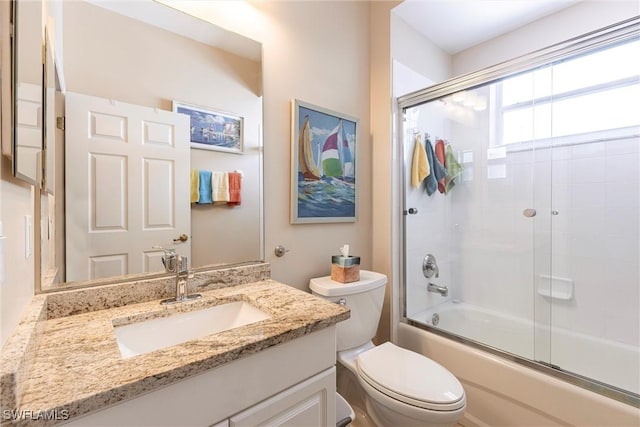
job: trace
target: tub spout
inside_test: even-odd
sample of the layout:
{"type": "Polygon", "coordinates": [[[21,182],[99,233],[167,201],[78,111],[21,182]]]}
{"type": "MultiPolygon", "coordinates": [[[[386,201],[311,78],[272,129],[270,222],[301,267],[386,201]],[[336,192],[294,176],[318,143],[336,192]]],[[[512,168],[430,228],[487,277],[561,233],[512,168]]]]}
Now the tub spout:
{"type": "Polygon", "coordinates": [[[441,294],[444,297],[448,296],[448,288],[445,286],[441,286],[431,283],[429,283],[427,288],[429,292],[433,292],[441,294]]]}

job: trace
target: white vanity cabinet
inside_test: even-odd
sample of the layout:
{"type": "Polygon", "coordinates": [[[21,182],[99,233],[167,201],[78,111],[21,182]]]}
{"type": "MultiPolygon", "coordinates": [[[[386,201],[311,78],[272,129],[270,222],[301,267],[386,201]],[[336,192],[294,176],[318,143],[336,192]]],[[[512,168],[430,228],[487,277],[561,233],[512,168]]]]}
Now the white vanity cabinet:
{"type": "Polygon", "coordinates": [[[104,409],[79,417],[74,417],[64,425],[76,427],[109,426],[162,426],[243,427],[264,425],[297,427],[308,426],[335,426],[335,340],[336,326],[332,325],[326,328],[274,346],[248,356],[225,363],[217,367],[104,409]]]}
{"type": "Polygon", "coordinates": [[[329,426],[332,420],[335,425],[335,415],[329,420],[329,406],[334,405],[333,412],[335,414],[335,368],[332,368],[302,382],[270,398],[265,401],[235,415],[229,419],[229,427],[250,427],[267,425],[276,427],[329,426]]]}

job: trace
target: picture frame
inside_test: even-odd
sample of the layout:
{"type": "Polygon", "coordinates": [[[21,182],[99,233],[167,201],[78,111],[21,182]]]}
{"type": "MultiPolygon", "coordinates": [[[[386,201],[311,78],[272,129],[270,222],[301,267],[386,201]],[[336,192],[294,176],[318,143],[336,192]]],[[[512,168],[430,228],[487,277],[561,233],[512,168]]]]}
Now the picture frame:
{"type": "Polygon", "coordinates": [[[351,116],[307,103],[293,98],[291,105],[292,113],[291,148],[291,202],[290,223],[295,224],[351,222],[357,221],[357,134],[359,120],[351,116]]]}
{"type": "Polygon", "coordinates": [[[229,113],[189,104],[178,101],[173,101],[173,111],[179,113],[188,115],[190,118],[190,140],[191,148],[218,151],[239,154],[243,154],[244,132],[244,121],[243,117],[229,113]]]}

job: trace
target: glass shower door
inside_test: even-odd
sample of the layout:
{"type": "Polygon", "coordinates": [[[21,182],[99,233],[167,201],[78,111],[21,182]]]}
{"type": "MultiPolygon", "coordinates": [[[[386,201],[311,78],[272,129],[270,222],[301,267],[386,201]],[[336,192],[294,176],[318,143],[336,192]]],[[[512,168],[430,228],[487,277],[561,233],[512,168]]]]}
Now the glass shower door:
{"type": "Polygon", "coordinates": [[[636,405],[640,398],[640,172],[640,38],[626,38],[592,46],[576,55],[573,44],[561,59],[556,55],[548,63],[454,93],[449,88],[468,84],[469,78],[447,82],[401,98],[403,182],[403,255],[404,317],[408,322],[506,353],[550,367],[555,371],[536,367],[582,386],[636,405]],[[424,174],[424,157],[430,173],[424,174]],[[445,172],[438,171],[438,159],[445,172]]]}
{"type": "Polygon", "coordinates": [[[540,182],[550,183],[547,170],[537,171],[536,147],[532,145],[524,150],[513,150],[502,143],[501,112],[502,87],[494,83],[405,109],[403,126],[404,186],[404,254],[405,308],[407,318],[479,343],[526,358],[548,360],[549,332],[541,334],[537,324],[542,317],[548,326],[549,304],[541,305],[535,298],[535,273],[546,267],[548,276],[550,230],[548,215],[537,213],[545,209],[538,199],[549,196],[549,191],[539,191],[540,182]],[[433,176],[420,181],[418,187],[412,182],[412,174],[423,147],[433,176]],[[454,179],[447,185],[437,185],[438,162],[446,169],[454,168],[454,179]],[[428,254],[437,260],[438,276],[424,277],[423,265],[428,254]],[[443,152],[444,161],[438,161],[438,152],[443,152]]]}

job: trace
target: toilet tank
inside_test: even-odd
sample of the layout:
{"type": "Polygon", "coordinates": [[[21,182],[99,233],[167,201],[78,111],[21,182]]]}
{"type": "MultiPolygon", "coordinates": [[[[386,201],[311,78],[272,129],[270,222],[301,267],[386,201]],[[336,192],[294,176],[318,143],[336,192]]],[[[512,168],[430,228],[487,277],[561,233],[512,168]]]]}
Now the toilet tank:
{"type": "Polygon", "coordinates": [[[330,276],[311,279],[309,287],[314,295],[319,296],[339,304],[343,299],[346,306],[351,310],[350,318],[337,324],[337,352],[357,347],[370,341],[375,335],[381,315],[387,279],[385,275],[371,271],[361,270],[359,282],[343,283],[331,280],[330,276]]]}

